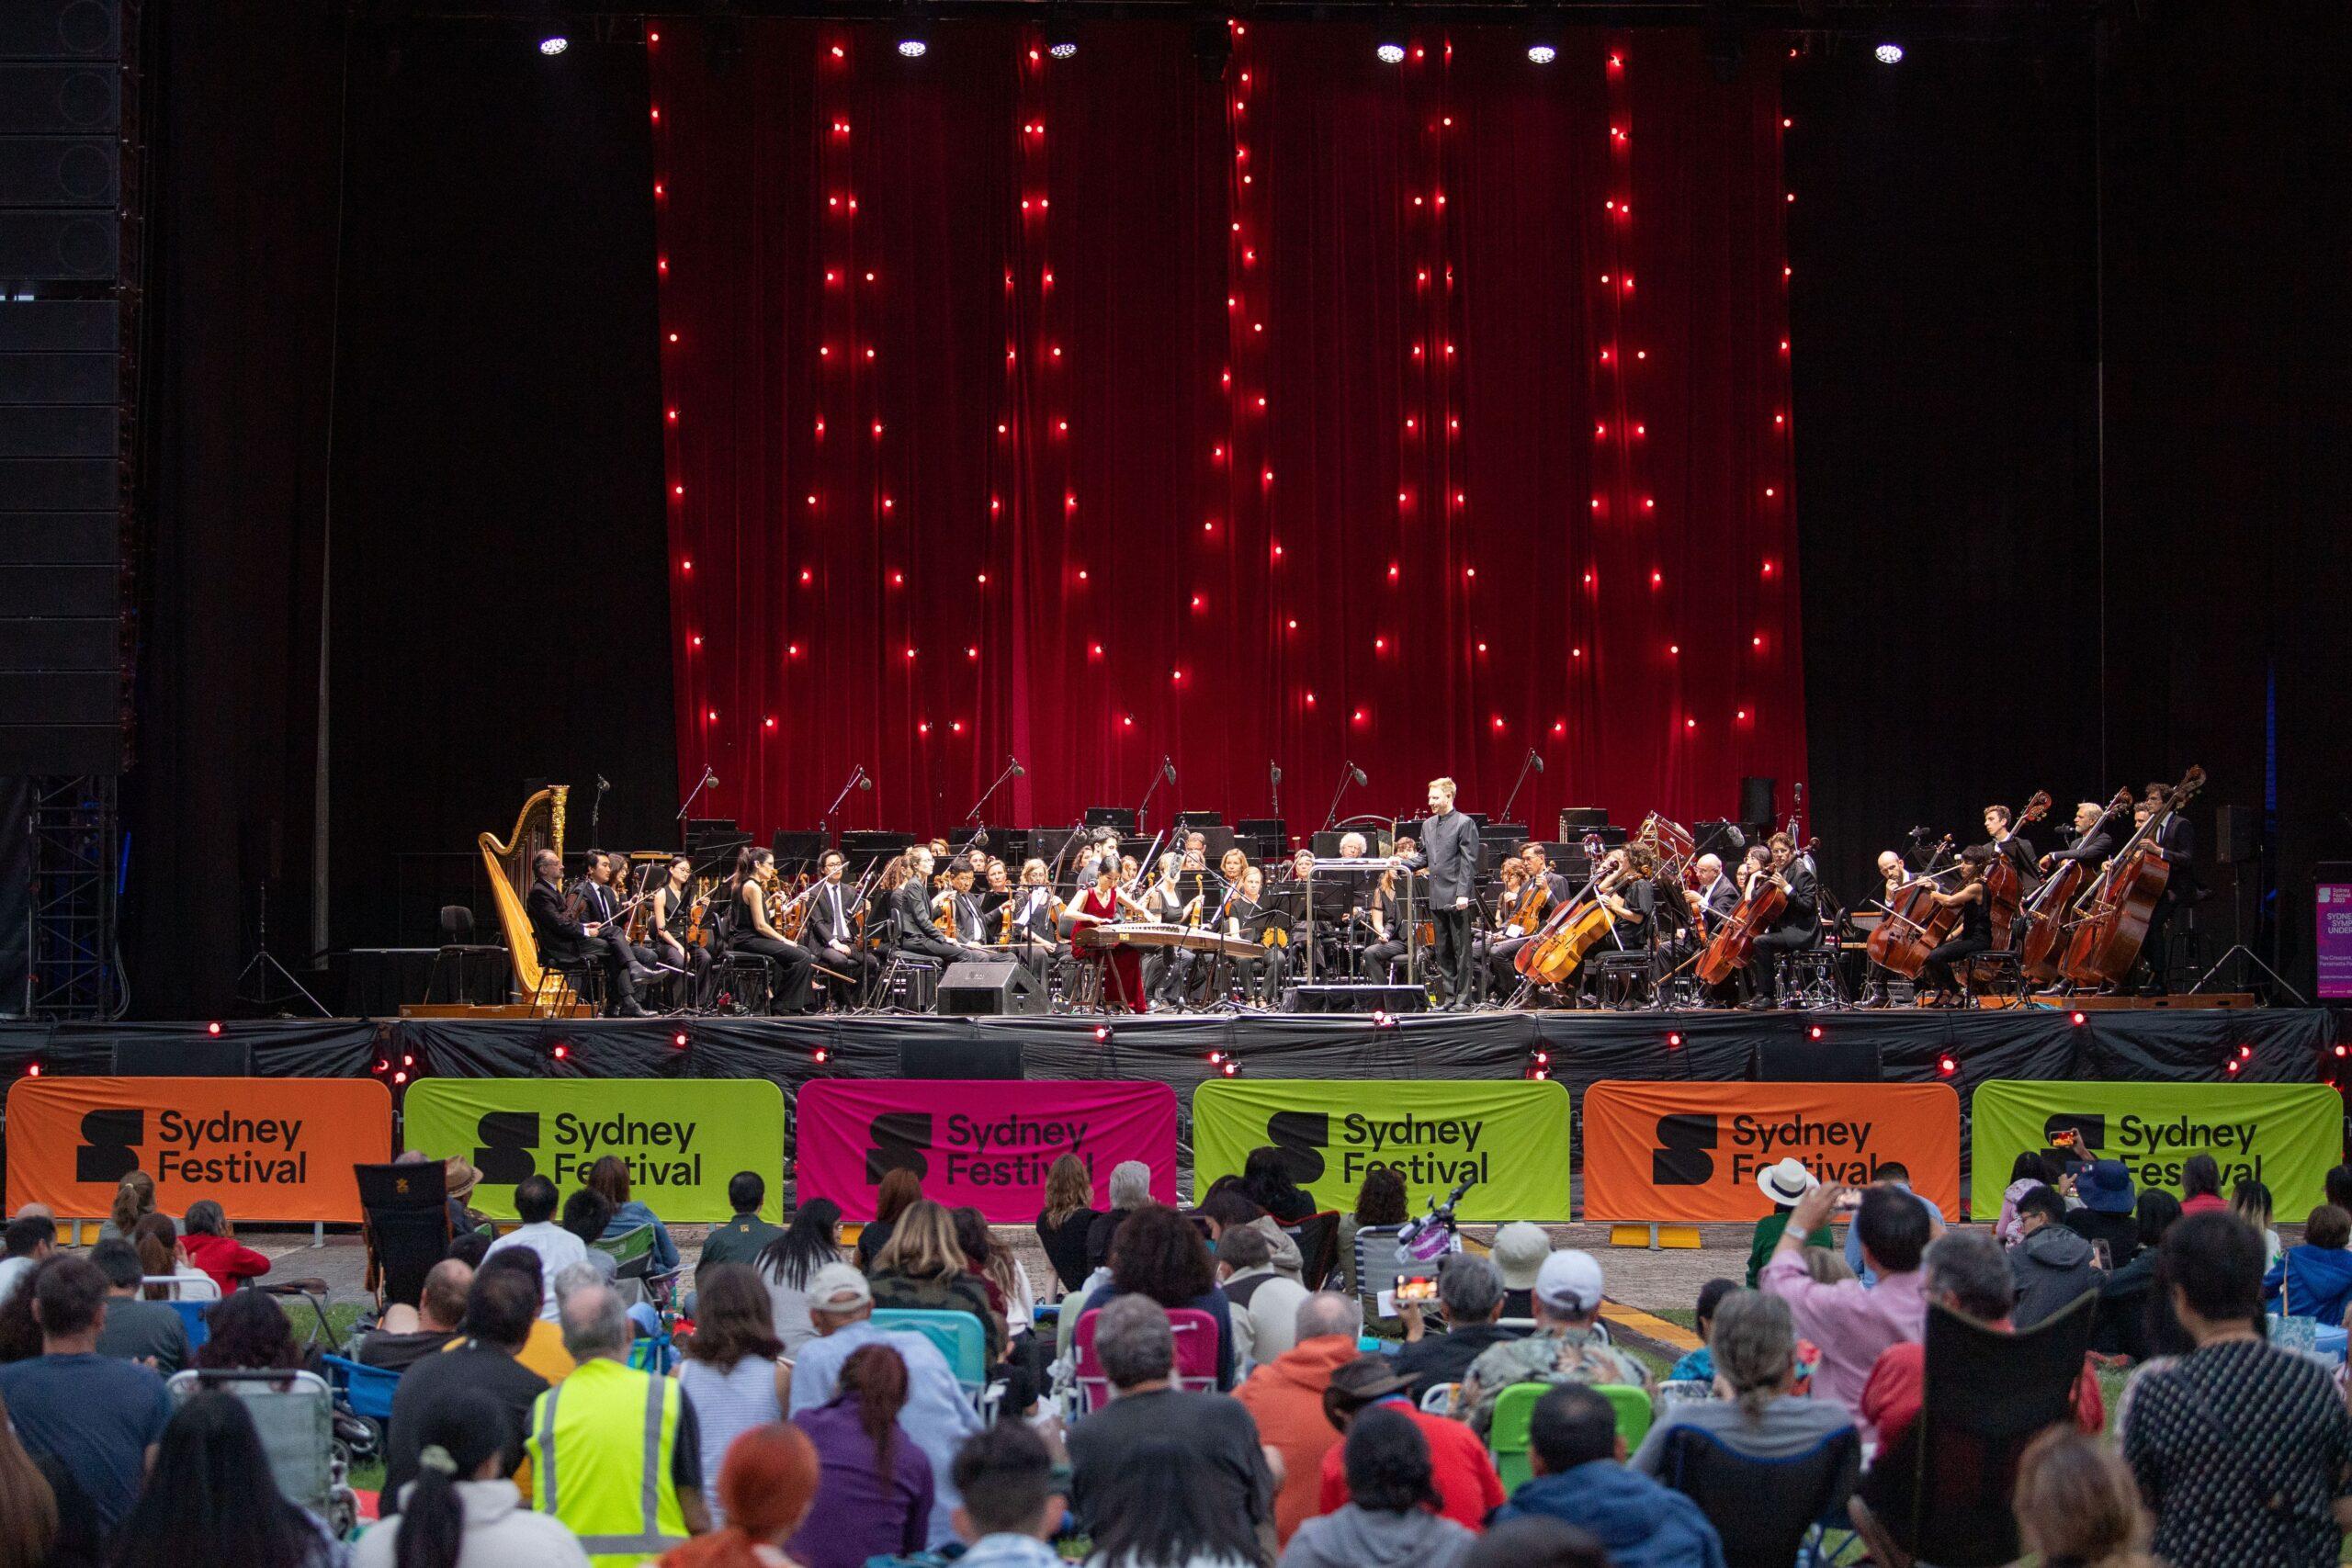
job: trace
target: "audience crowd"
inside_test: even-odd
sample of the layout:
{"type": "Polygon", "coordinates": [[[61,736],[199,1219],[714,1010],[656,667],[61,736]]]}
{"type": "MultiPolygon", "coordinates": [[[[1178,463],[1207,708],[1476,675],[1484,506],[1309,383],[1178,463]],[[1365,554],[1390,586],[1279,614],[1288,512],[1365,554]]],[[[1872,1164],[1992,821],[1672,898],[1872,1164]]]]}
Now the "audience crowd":
{"type": "MultiPolygon", "coordinates": [[[[1968,1548],[2088,1568],[2319,1568],[2339,1562],[2352,1517],[2352,1426],[2337,1331],[2352,1300],[2352,1168],[2282,1247],[2267,1188],[2191,1156],[2178,1200],[2064,1148],[2021,1156],[1991,1226],[1956,1227],[1892,1165],[1860,1190],[1823,1184],[1793,1159],[1758,1173],[1772,1211],[1754,1230],[1747,1281],[1711,1280],[1695,1302],[1699,1345],[1667,1368],[1606,1312],[1602,1265],[1523,1223],[1442,1260],[1427,1303],[1393,1297],[1399,1268],[1380,1245],[1406,1218],[1403,1184],[1381,1169],[1351,1215],[1322,1215],[1271,1147],[1182,1212],[1154,1200],[1146,1167],[1120,1165],[1102,1188],[1073,1156],[1053,1165],[1036,1224],[1045,1290],[975,1211],[939,1204],[904,1170],[880,1183],[877,1217],[845,1245],[839,1205],[813,1200],[782,1227],[763,1219],[764,1180],[739,1173],[687,1282],[677,1246],[616,1158],[596,1161],[570,1196],[537,1176],[514,1189],[518,1224],[493,1236],[454,1201],[455,1239],[410,1302],[390,1303],[347,1352],[393,1382],[374,1521],[343,1540],[317,1498],[289,1496],[253,1413],[324,1365],[217,1203],[194,1203],[175,1225],[141,1172],[125,1179],[98,1244],[81,1253],[37,1210],[11,1220],[0,1265],[0,1568],[548,1568],[648,1563],[684,1568],[1705,1568],[1790,1562],[1809,1529],[1843,1561],[1932,1561],[1939,1518],[1966,1518],[1968,1548]],[[2099,1373],[2132,1369],[2111,1410],[2099,1373]]],[[[480,1175],[451,1160],[453,1201],[480,1175]]]]}

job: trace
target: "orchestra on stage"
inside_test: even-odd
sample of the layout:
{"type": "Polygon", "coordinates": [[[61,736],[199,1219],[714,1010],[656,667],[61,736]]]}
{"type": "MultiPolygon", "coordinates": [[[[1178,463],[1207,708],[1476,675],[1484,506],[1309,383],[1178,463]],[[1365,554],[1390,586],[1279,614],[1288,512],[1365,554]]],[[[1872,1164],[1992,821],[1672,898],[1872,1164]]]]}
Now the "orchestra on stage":
{"type": "Polygon", "coordinates": [[[777,835],[774,845],[726,840],[672,854],[561,853],[564,789],[534,795],[510,841],[481,834],[526,1008],[540,1012],[786,1014],[934,1010],[952,968],[984,976],[1019,965],[1038,1011],[1122,1013],[1288,1009],[1301,991],[1378,987],[1384,1010],[1966,1007],[2162,987],[2165,931],[2177,908],[2198,899],[2187,807],[2204,781],[2197,768],[2178,782],[2083,802],[2043,851],[2021,834],[2052,813],[2051,796],[1984,807],[1981,842],[1917,830],[1877,857],[1877,883],[1849,901],[1831,892],[1796,818],[1763,835],[1724,821],[1691,831],[1655,812],[1629,833],[1593,810],[1564,812],[1556,842],[1458,810],[1452,779],[1431,780],[1422,818],[1335,821],[1293,852],[1276,821],[1226,826],[1215,814],[1188,813],[1152,837],[1136,831],[1137,812],[1102,808],[1068,829],[972,829],[956,840],[874,833],[777,835]]]}

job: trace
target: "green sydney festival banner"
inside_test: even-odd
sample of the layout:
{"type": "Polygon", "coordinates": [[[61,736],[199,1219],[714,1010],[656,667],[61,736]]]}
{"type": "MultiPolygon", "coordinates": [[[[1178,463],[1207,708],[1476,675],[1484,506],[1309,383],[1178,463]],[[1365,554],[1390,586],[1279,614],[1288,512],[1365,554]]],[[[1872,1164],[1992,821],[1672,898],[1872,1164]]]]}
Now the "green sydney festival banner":
{"type": "Polygon", "coordinates": [[[1978,1085],[1973,1099],[1972,1215],[1984,1221],[1998,1213],[2015,1157],[2025,1150],[2050,1147],[2054,1134],[2070,1129],[2078,1134],[2085,1157],[2123,1161],[2136,1188],[2161,1187],[2178,1192],[2180,1168],[2193,1154],[2210,1154],[2220,1166],[2224,1198],[2240,1179],[2254,1177],[2271,1188],[2277,1215],[2299,1216],[2324,1201],[2324,1176],[2339,1159],[2344,1100],[2333,1088],[2317,1084],[2098,1082],[1994,1080],[1978,1085]]]}
{"type": "Polygon", "coordinates": [[[565,1197],[581,1186],[587,1169],[605,1155],[617,1156],[629,1166],[632,1199],[645,1203],[667,1224],[718,1222],[729,1216],[727,1184],[739,1170],[758,1172],[767,1183],[762,1216],[776,1223],[783,1219],[784,1102],[780,1088],[767,1079],[516,1079],[424,1077],[409,1087],[404,1104],[406,1145],[439,1159],[458,1154],[483,1172],[470,1206],[495,1218],[514,1219],[514,1187],[533,1173],[547,1176],[565,1197]]]}
{"type": "Polygon", "coordinates": [[[1351,1211],[1367,1170],[1381,1164],[1396,1168],[1405,1181],[1412,1214],[1466,1178],[1473,1183],[1456,1211],[1463,1221],[1566,1221],[1571,1217],[1569,1095],[1563,1085],[1549,1081],[1411,1080],[1310,1080],[1211,1079],[1196,1088],[1192,1100],[1194,1190],[1199,1193],[1222,1176],[1240,1173],[1250,1150],[1271,1145],[1283,1151],[1295,1179],[1326,1210],[1351,1211]]]}

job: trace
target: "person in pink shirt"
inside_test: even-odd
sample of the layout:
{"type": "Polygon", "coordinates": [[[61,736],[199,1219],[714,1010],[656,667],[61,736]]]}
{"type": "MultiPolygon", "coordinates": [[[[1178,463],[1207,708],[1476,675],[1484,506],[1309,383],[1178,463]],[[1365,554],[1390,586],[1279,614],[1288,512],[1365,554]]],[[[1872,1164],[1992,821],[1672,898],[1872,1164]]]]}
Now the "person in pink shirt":
{"type": "Polygon", "coordinates": [[[2183,1218],[2208,1213],[2227,1213],[2229,1205],[2221,1193],[2222,1179],[2218,1163],[2211,1154],[2200,1153],[2190,1156],[2182,1165],[2180,1181],[2183,1218]]]}
{"type": "Polygon", "coordinates": [[[1841,1405],[1860,1422],[1863,1393],[1879,1355],[1894,1344],[1922,1339],[1927,1314],[1920,1260],[1935,1226],[1926,1208],[1907,1192],[1885,1184],[1864,1189],[1853,1221],[1866,1261],[1878,1276],[1875,1285],[1866,1288],[1856,1279],[1827,1285],[1815,1281],[1806,1269],[1803,1252],[1804,1237],[1826,1221],[1848,1189],[1826,1183],[1804,1195],[1796,1207],[1774,1253],[1759,1275],[1759,1288],[1790,1303],[1798,1335],[1819,1347],[1821,1359],[1814,1379],[1813,1394],[1841,1405]]]}

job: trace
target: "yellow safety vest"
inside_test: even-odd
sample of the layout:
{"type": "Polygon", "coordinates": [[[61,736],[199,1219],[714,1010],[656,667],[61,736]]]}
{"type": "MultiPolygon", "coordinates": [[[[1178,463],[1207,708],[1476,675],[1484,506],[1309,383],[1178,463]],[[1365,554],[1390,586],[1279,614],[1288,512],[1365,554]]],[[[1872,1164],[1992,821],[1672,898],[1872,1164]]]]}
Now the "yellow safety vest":
{"type": "Polygon", "coordinates": [[[582,1363],[564,1382],[537,1396],[526,1446],[532,1466],[532,1508],[554,1516],[571,1530],[596,1568],[628,1568],[658,1558],[688,1538],[687,1525],[671,1475],[684,1393],[674,1382],[600,1357],[582,1363]]]}

